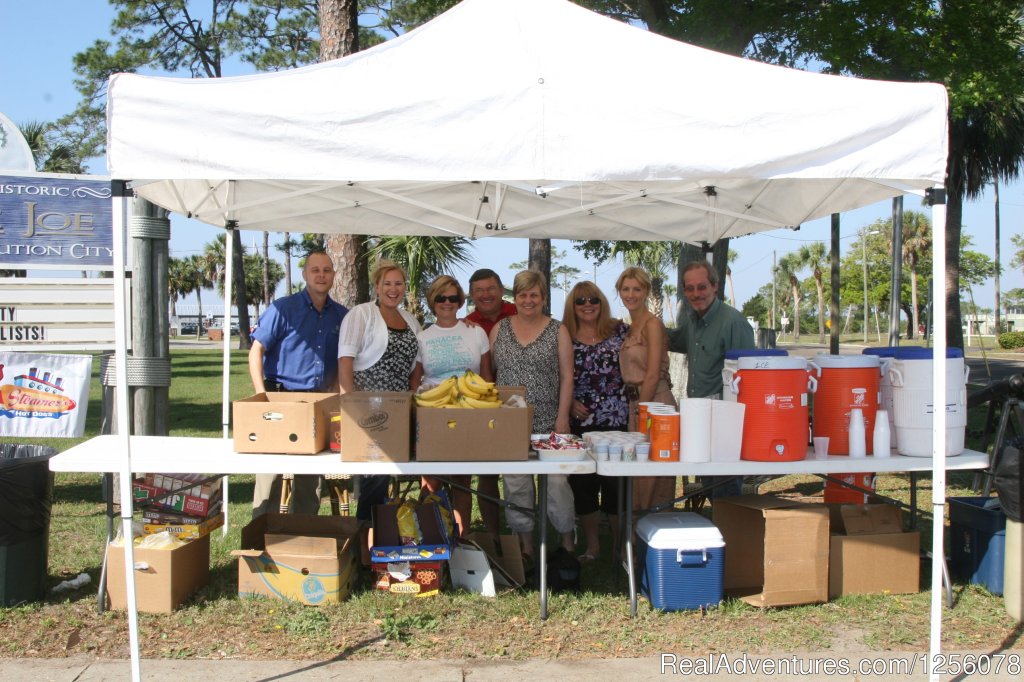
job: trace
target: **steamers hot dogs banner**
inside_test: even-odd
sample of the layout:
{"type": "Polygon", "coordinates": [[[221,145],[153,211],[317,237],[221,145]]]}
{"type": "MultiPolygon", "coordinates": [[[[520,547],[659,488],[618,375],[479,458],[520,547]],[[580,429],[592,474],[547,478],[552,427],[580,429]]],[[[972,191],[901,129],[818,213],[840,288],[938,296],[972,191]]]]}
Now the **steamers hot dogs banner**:
{"type": "Polygon", "coordinates": [[[83,435],[87,410],[91,375],[92,355],[52,355],[29,353],[0,352],[0,436],[45,437],[79,437],[83,435]]]}

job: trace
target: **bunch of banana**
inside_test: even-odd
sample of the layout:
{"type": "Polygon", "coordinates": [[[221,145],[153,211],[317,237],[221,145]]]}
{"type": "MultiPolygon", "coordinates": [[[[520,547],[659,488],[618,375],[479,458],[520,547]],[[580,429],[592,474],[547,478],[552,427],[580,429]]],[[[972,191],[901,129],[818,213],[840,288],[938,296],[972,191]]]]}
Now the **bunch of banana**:
{"type": "Polygon", "coordinates": [[[430,389],[414,395],[414,398],[418,406],[425,407],[443,407],[451,404],[457,399],[458,393],[457,379],[453,376],[446,379],[436,386],[430,389]]]}
{"type": "Polygon", "coordinates": [[[435,387],[415,396],[417,405],[423,407],[447,407],[480,409],[485,408],[496,408],[502,406],[497,390],[493,382],[486,381],[479,375],[471,370],[467,370],[464,374],[457,377],[450,377],[435,387]]]}

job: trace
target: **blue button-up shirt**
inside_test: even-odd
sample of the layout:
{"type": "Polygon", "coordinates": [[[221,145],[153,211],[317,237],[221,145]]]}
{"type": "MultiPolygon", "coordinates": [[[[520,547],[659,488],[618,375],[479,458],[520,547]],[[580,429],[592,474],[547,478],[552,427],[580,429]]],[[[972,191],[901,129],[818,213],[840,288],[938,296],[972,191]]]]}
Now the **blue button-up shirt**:
{"type": "Polygon", "coordinates": [[[321,390],[329,388],[334,382],[337,374],[337,353],[340,324],[348,309],[328,298],[322,311],[316,310],[307,291],[304,289],[298,293],[276,300],[261,317],[252,337],[264,346],[263,366],[265,379],[280,382],[287,390],[321,390]]]}

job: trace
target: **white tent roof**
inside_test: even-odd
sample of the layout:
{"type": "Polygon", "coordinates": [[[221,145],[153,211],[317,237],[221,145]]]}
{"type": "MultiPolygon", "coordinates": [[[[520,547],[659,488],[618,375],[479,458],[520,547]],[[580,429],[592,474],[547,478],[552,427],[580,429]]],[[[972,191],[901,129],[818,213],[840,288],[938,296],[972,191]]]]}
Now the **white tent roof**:
{"type": "Polygon", "coordinates": [[[108,158],[112,177],[133,181],[138,194],[159,205],[217,226],[235,220],[242,229],[380,234],[543,237],[591,239],[673,239],[697,242],[788,226],[943,183],[946,157],[946,96],[942,86],[857,80],[770,66],[697,48],[600,16],[564,0],[468,0],[415,31],[345,59],[289,71],[223,79],[160,78],[121,74],[112,77],[108,93],[108,158]]]}

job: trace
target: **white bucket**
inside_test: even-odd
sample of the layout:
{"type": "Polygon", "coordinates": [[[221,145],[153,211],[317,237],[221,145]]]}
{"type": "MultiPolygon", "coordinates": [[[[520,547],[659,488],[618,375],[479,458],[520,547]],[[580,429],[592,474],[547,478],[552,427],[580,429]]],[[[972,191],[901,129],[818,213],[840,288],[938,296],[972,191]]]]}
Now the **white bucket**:
{"type": "MultiPolygon", "coordinates": [[[[933,360],[930,356],[931,349],[913,348],[900,348],[887,373],[892,386],[893,422],[895,427],[897,452],[902,455],[921,457],[932,457],[932,417],[934,409],[932,398],[933,380],[933,360]]],[[[967,415],[967,394],[966,385],[969,371],[959,349],[950,349],[950,356],[946,360],[946,456],[957,456],[964,450],[967,415]]]]}

